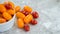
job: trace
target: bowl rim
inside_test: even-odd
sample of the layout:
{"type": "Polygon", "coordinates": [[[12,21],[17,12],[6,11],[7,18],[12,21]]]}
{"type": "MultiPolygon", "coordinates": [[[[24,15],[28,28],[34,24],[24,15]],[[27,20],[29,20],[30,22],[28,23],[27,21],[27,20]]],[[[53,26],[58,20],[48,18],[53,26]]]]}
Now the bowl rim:
{"type": "Polygon", "coordinates": [[[2,25],[9,23],[14,17],[15,19],[15,13],[14,16],[8,21],[0,24],[1,25],[2,25]]]}

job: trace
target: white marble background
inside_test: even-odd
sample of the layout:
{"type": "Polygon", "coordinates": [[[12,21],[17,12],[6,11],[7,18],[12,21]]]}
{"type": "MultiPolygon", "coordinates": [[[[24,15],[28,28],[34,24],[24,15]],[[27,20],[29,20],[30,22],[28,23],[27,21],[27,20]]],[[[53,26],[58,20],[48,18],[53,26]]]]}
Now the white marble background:
{"type": "MultiPolygon", "coordinates": [[[[12,26],[14,27],[9,30],[5,32],[0,33],[1,34],[60,34],[60,0],[9,0],[15,3],[15,5],[20,5],[22,7],[25,5],[27,5],[31,6],[34,10],[38,11],[39,15],[39,16],[38,20],[37,18],[38,24],[34,26],[30,25],[31,29],[29,32],[26,32],[22,29],[18,29],[16,25],[12,26]]],[[[0,3],[4,1],[6,0],[0,0],[0,3]]]]}

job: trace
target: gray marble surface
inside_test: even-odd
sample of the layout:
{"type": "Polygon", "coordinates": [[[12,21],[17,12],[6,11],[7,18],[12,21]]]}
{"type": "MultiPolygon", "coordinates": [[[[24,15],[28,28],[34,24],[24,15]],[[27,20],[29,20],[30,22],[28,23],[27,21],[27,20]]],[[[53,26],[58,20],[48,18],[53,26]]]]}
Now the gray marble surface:
{"type": "MultiPolygon", "coordinates": [[[[28,32],[26,32],[22,29],[17,28],[16,24],[9,30],[5,32],[0,33],[1,34],[60,34],[60,26],[59,28],[60,24],[60,0],[8,0],[14,2],[16,6],[17,5],[18,5],[22,7],[25,5],[28,5],[32,7],[34,11],[35,9],[39,14],[39,18],[37,19],[38,23],[38,24],[34,26],[32,25],[30,25],[30,31],[28,32]]],[[[6,1],[4,0],[0,0],[0,2],[6,1]]]]}

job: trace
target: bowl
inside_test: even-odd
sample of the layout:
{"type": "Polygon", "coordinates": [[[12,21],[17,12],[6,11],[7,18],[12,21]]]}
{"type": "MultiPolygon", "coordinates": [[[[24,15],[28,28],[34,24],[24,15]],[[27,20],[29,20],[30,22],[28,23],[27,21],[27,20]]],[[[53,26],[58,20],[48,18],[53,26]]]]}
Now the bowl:
{"type": "MultiPolygon", "coordinates": [[[[13,18],[8,21],[4,23],[1,23],[0,26],[0,32],[3,32],[8,30],[13,27],[15,20],[15,13],[13,17],[11,17],[13,18]]],[[[8,0],[0,0],[0,4],[6,2],[8,0]]]]}
{"type": "Polygon", "coordinates": [[[14,24],[15,18],[15,14],[12,18],[12,19],[5,23],[0,24],[0,32],[3,32],[9,30],[11,27],[12,29],[12,27],[14,24]]]}

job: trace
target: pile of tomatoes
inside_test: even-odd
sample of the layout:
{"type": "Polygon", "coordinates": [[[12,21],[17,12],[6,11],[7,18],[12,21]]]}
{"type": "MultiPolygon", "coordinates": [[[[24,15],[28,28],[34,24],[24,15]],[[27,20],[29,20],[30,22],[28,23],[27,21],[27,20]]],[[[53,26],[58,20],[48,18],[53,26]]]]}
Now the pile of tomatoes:
{"type": "Polygon", "coordinates": [[[17,18],[17,23],[16,23],[18,28],[22,28],[26,31],[29,31],[30,29],[30,28],[29,24],[36,25],[37,24],[37,20],[36,20],[39,16],[37,12],[36,11],[32,11],[34,10],[29,6],[27,6],[27,5],[23,7],[23,8],[22,10],[20,6],[15,6],[14,3],[10,2],[5,2],[2,4],[0,4],[0,23],[4,23],[10,20],[10,18],[11,20],[15,13],[17,18]]]}
{"type": "Polygon", "coordinates": [[[36,20],[39,16],[37,12],[32,10],[32,8],[31,7],[26,5],[27,6],[23,6],[25,7],[21,10],[18,9],[17,13],[16,14],[17,20],[17,24],[19,28],[23,28],[25,31],[29,31],[30,29],[30,28],[29,24],[36,25],[37,24],[37,20],[36,20]]]}
{"type": "Polygon", "coordinates": [[[14,4],[11,2],[5,2],[1,4],[0,5],[0,23],[4,23],[10,20],[11,18],[12,20],[13,15],[14,17],[15,11],[14,4]]]}

